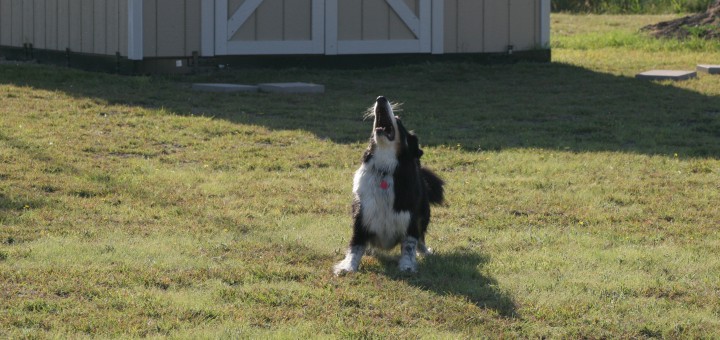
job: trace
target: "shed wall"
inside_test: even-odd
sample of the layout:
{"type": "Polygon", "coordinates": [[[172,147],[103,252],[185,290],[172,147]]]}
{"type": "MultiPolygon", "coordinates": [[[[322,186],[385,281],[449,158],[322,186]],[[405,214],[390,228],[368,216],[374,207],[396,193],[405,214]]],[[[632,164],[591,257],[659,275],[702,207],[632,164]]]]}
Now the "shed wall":
{"type": "MultiPolygon", "coordinates": [[[[312,0],[264,0],[240,27],[238,31],[230,38],[234,41],[279,41],[308,40],[312,39],[312,0]]],[[[230,0],[228,3],[228,13],[233,13],[248,1],[244,0],[230,0]]]]}
{"type": "Polygon", "coordinates": [[[201,0],[143,0],[143,51],[145,57],[172,57],[191,56],[193,51],[201,51],[201,0]]]}
{"type": "MultiPolygon", "coordinates": [[[[0,45],[18,47],[30,42],[35,48],[62,51],[69,48],[73,52],[96,54],[128,56],[128,2],[133,0],[0,0],[0,45]]],[[[509,45],[518,51],[534,49],[547,42],[547,20],[548,0],[445,0],[442,9],[442,53],[481,53],[506,52],[509,45]]],[[[203,0],[142,0],[142,57],[173,57],[190,56],[195,51],[201,51],[202,16],[203,0]]],[[[312,0],[264,0],[232,37],[231,41],[274,41],[307,40],[312,39],[312,0]]],[[[384,0],[338,0],[337,40],[394,40],[413,39],[414,35],[384,0]]],[[[229,0],[228,9],[231,14],[248,0],[229,0]]],[[[402,0],[414,13],[418,11],[418,0],[402,0]]]]}
{"type": "MultiPolygon", "coordinates": [[[[392,40],[415,39],[415,36],[402,21],[398,15],[390,8],[384,0],[338,0],[338,39],[359,41],[366,40],[392,40]]],[[[417,15],[418,4],[417,0],[402,0],[408,5],[409,9],[417,15]]]]}
{"type": "Polygon", "coordinates": [[[444,47],[445,53],[472,53],[481,52],[490,53],[507,51],[508,46],[512,45],[514,50],[531,50],[541,45],[541,31],[540,17],[542,3],[538,0],[445,0],[444,17],[444,47]]]}
{"type": "Polygon", "coordinates": [[[34,48],[61,51],[68,49],[72,51],[92,54],[115,55],[117,51],[123,56],[127,56],[127,14],[128,0],[0,0],[0,46],[22,47],[26,44],[32,44],[34,48]]]}

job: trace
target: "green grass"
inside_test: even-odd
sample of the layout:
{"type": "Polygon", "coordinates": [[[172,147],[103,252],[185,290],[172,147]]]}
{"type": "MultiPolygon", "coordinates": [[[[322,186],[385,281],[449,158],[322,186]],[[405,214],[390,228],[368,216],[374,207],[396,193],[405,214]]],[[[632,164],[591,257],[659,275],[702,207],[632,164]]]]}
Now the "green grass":
{"type": "Polygon", "coordinates": [[[583,15],[553,14],[552,21],[554,34],[552,42],[552,48],[557,49],[586,50],[599,50],[619,48],[643,52],[660,52],[664,53],[679,52],[720,52],[720,42],[710,39],[703,39],[696,35],[682,41],[675,39],[656,39],[646,34],[638,34],[638,30],[642,27],[663,21],[671,20],[680,17],[676,15],[583,15]]]}
{"type": "Polygon", "coordinates": [[[487,65],[440,63],[361,70],[238,70],[184,77],[125,77],[34,65],[0,64],[0,337],[18,338],[139,337],[217,338],[390,337],[714,338],[720,336],[720,235],[718,231],[720,191],[720,85],[713,75],[679,83],[637,81],[632,75],[653,67],[692,68],[696,62],[711,63],[720,57],[718,49],[700,50],[673,42],[678,47],[648,48],[636,29],[660,16],[623,17],[553,15],[553,64],[487,65]],[[342,258],[350,233],[351,179],[370,132],[370,122],[361,120],[363,112],[380,93],[403,103],[404,123],[419,134],[425,152],[424,163],[446,178],[448,205],[435,208],[428,242],[438,254],[420,261],[419,273],[410,275],[396,271],[397,251],[363,259],[360,273],[334,278],[330,267],[342,258]],[[241,82],[308,81],[326,84],[325,95],[213,94],[191,92],[191,81],[241,82]],[[591,47],[573,37],[599,31],[591,47]],[[613,44],[611,36],[622,36],[642,43],[613,44]]]}
{"type": "Polygon", "coordinates": [[[561,12],[584,13],[625,14],[643,14],[700,12],[706,10],[709,4],[713,3],[715,0],[585,0],[581,1],[573,0],[551,0],[551,6],[553,11],[561,12]]]}

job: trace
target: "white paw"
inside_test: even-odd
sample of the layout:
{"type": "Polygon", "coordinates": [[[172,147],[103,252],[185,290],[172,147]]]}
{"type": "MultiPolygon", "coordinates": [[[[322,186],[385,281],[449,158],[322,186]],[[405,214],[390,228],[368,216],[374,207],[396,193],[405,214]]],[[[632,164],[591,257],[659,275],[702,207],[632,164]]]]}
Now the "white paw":
{"type": "Polygon", "coordinates": [[[351,261],[345,261],[345,260],[338,263],[334,266],[333,271],[336,276],[343,275],[348,273],[357,271],[357,268],[354,268],[350,262],[351,261]]]}

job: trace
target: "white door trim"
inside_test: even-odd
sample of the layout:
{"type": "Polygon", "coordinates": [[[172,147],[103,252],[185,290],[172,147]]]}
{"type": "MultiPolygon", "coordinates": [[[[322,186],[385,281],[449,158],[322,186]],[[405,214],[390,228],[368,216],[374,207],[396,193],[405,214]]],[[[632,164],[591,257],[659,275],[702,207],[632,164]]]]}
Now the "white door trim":
{"type": "Polygon", "coordinates": [[[540,47],[548,49],[550,48],[550,22],[551,4],[551,0],[541,0],[540,3],[540,47]]]}

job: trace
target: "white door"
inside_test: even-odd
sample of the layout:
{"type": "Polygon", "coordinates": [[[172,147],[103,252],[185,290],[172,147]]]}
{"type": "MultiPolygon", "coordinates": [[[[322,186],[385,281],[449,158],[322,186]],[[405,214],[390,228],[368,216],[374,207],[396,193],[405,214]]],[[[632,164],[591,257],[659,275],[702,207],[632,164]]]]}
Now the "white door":
{"type": "Polygon", "coordinates": [[[208,16],[203,14],[204,22],[214,22],[214,28],[204,26],[203,37],[214,37],[214,44],[203,44],[203,55],[233,55],[312,54],[367,54],[390,53],[442,53],[442,19],[443,0],[203,0],[204,12],[215,12],[208,16]]]}
{"type": "Polygon", "coordinates": [[[325,0],[215,0],[215,55],[221,55],[320,54],[324,53],[325,0]]]}
{"type": "Polygon", "coordinates": [[[432,25],[431,0],[325,0],[326,6],[326,35],[325,54],[365,54],[388,53],[431,53],[432,37],[432,25]]]}

